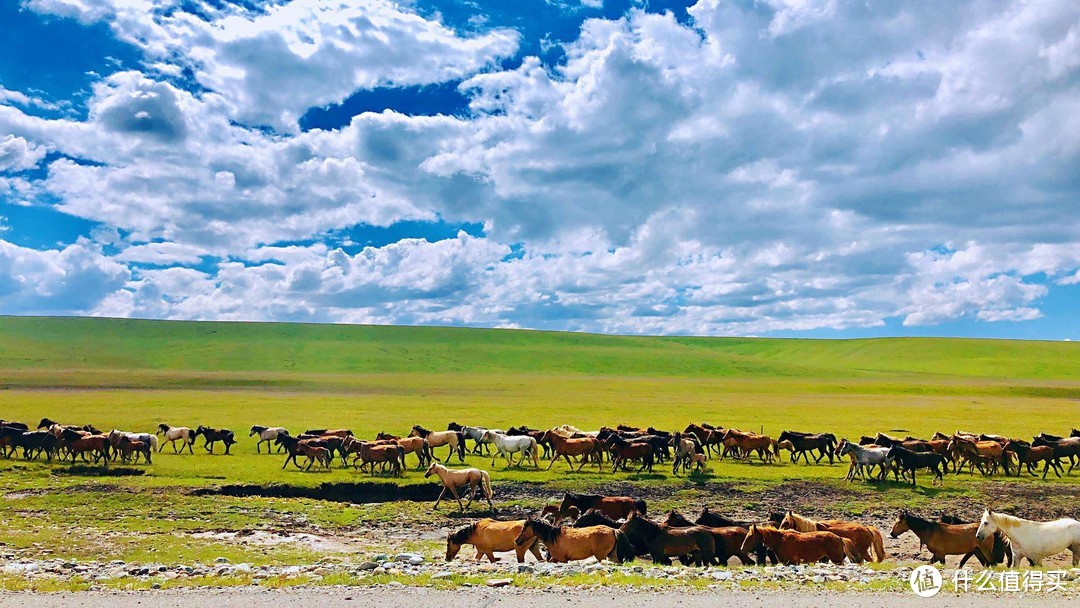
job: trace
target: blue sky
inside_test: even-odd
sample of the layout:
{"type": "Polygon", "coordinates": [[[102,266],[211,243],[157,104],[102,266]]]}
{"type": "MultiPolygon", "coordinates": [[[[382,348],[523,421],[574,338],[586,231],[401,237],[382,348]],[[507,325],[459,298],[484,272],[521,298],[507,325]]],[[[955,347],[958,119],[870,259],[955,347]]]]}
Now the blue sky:
{"type": "Polygon", "coordinates": [[[1068,0],[874,3],[838,0],[651,2],[632,0],[416,1],[24,0],[0,3],[0,313],[517,327],[619,333],[844,337],[945,335],[1059,340],[1080,338],[1080,6],[1068,0]]]}

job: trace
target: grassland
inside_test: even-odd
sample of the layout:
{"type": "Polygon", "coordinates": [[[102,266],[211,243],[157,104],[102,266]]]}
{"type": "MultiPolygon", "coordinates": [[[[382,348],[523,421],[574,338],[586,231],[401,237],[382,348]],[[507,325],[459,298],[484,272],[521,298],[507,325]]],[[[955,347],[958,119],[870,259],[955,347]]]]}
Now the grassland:
{"type": "MultiPolygon", "coordinates": [[[[784,428],[827,430],[846,437],[882,431],[923,436],[959,428],[1022,436],[1080,426],[1080,345],[1068,343],[973,340],[901,339],[839,341],[628,337],[522,331],[275,324],[191,323],[90,319],[0,318],[0,418],[35,422],[42,417],[128,430],[152,430],[159,422],[232,428],[243,438],[230,455],[174,456],[168,447],[140,477],[90,477],[70,474],[66,466],[0,460],[0,525],[9,532],[0,542],[27,555],[97,556],[133,560],[198,560],[225,553],[250,561],[299,562],[312,558],[306,547],[250,547],[213,539],[193,544],[186,535],[200,531],[241,531],[286,528],[363,538],[358,550],[376,550],[386,542],[363,535],[366,529],[424,520],[431,525],[451,525],[455,519],[426,517],[427,505],[393,504],[347,505],[316,500],[189,495],[190,490],[229,484],[316,486],[323,483],[366,480],[366,475],[338,468],[327,474],[282,470],[280,456],[257,455],[245,431],[253,424],[283,425],[292,429],[345,425],[364,437],[379,431],[403,433],[415,423],[441,429],[450,421],[491,426],[572,424],[589,428],[622,422],[670,429],[701,421],[774,433],[784,428]],[[72,530],[90,530],[109,542],[90,542],[72,530]]],[[[563,464],[546,471],[493,469],[494,484],[534,484],[504,496],[504,504],[522,508],[539,505],[563,488],[665,489],[659,502],[672,506],[717,504],[731,508],[766,508],[770,494],[809,480],[824,488],[829,501],[820,508],[859,513],[901,505],[980,504],[992,496],[1020,507],[1028,495],[1049,508],[1074,509],[1080,475],[1067,479],[1009,481],[1020,490],[1004,497],[984,480],[949,476],[942,488],[842,484],[843,466],[755,465],[711,462],[709,475],[687,480],[661,474],[567,473],[563,464]]],[[[412,470],[396,484],[430,483],[412,470]]],[[[468,463],[490,469],[490,461],[470,455],[468,463]]]]}

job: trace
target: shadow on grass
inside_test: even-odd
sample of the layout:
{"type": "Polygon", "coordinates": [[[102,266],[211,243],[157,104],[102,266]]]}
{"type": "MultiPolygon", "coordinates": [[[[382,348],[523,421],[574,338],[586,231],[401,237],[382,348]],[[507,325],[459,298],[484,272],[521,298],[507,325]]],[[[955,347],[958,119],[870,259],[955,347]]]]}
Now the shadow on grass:
{"type": "Polygon", "coordinates": [[[134,468],[130,467],[114,467],[82,465],[74,465],[69,467],[57,467],[52,470],[51,474],[57,476],[82,476],[105,477],[130,476],[140,476],[145,474],[145,469],[134,468]]]}

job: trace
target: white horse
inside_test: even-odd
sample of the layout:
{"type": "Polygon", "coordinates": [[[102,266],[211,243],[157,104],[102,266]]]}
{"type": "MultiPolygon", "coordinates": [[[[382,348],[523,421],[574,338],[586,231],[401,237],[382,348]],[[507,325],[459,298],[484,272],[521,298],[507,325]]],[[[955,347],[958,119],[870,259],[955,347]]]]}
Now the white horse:
{"type": "Polygon", "coordinates": [[[564,436],[568,437],[574,434],[578,434],[594,438],[598,438],[599,431],[584,431],[578,428],[568,424],[563,424],[554,428],[561,432],[564,436]]]}
{"type": "Polygon", "coordinates": [[[539,469],[538,458],[538,448],[536,440],[530,436],[509,436],[493,430],[487,430],[482,437],[484,442],[490,442],[495,445],[496,449],[492,456],[492,466],[494,466],[496,457],[503,454],[508,462],[508,466],[514,466],[512,454],[521,452],[522,456],[517,464],[519,466],[529,458],[533,461],[535,466],[539,469]]]}
{"type": "Polygon", "coordinates": [[[887,474],[888,469],[892,462],[888,455],[889,449],[879,447],[869,448],[858,445],[842,439],[836,453],[840,457],[851,453],[851,464],[845,479],[850,482],[854,480],[856,475],[862,475],[865,466],[867,476],[871,475],[873,466],[880,466],[881,470],[878,479],[883,480],[887,474]]]}
{"type": "MultiPolygon", "coordinates": [[[[125,437],[132,441],[137,441],[145,443],[152,450],[156,451],[159,446],[157,435],[148,433],[131,433],[113,429],[108,435],[111,447],[115,450],[120,446],[121,440],[125,437]]],[[[117,450],[114,454],[114,459],[118,452],[117,450]]]]}
{"type": "MultiPolygon", "coordinates": [[[[261,453],[260,449],[261,443],[266,442],[268,445],[268,454],[270,454],[272,449],[272,443],[277,440],[278,435],[289,435],[289,432],[284,427],[270,427],[257,425],[253,425],[250,430],[249,437],[259,434],[259,440],[256,445],[257,449],[257,453],[261,453]]],[[[279,454],[283,448],[283,444],[278,444],[278,450],[279,454]]]]}
{"type": "Polygon", "coordinates": [[[444,486],[433,508],[435,511],[448,489],[457,501],[463,514],[467,506],[471,505],[479,488],[489,504],[490,510],[494,513],[492,501],[493,494],[489,472],[474,468],[452,470],[438,463],[432,463],[423,477],[427,478],[434,474],[438,476],[444,486]],[[470,487],[471,493],[467,504],[463,506],[457,490],[470,487]]]}
{"type": "Polygon", "coordinates": [[[172,427],[163,423],[159,425],[158,430],[155,435],[161,434],[164,438],[164,442],[158,448],[159,453],[163,448],[165,442],[170,443],[174,449],[174,453],[182,452],[185,446],[189,449],[189,453],[193,454],[192,448],[195,438],[194,431],[187,427],[172,427]],[[176,441],[182,441],[181,448],[178,452],[176,446],[176,441]]]}
{"type": "Polygon", "coordinates": [[[1080,566],[1080,521],[1070,518],[1063,518],[1048,522],[1037,522],[1001,513],[996,513],[989,509],[984,512],[976,533],[976,539],[980,541],[989,537],[999,530],[1009,539],[1013,556],[1013,564],[1019,564],[1021,558],[1026,557],[1033,566],[1039,567],[1045,557],[1055,555],[1069,549],[1072,554],[1072,566],[1080,566]]]}

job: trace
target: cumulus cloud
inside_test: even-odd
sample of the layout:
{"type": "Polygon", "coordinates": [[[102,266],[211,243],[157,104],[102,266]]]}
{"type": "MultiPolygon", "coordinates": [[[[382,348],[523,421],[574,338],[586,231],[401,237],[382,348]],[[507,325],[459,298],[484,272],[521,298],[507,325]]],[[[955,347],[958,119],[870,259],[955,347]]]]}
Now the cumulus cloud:
{"type": "Polygon", "coordinates": [[[85,119],[33,117],[10,105],[0,105],[0,161],[23,170],[41,165],[45,150],[60,152],[40,181],[7,181],[7,188],[121,232],[114,263],[173,267],[133,268],[130,281],[99,298],[97,313],[190,318],[300,319],[356,322],[447,323],[626,332],[724,334],[875,326],[895,318],[917,326],[970,318],[989,323],[1038,319],[1041,298],[1080,277],[1080,216],[1076,212],[1080,138],[1077,48],[1080,8],[1068,0],[884,4],[841,0],[741,3],[701,0],[689,9],[690,23],[635,8],[619,19],[587,19],[557,66],[529,56],[505,70],[497,63],[517,50],[517,33],[496,29],[465,35],[393,3],[297,0],[254,11],[228,6],[193,12],[144,0],[30,0],[29,8],[88,22],[108,20],[118,36],[141,47],[147,58],[143,70],[113,73],[95,84],[85,119]],[[457,81],[470,106],[467,116],[407,116],[392,111],[360,114],[339,129],[295,133],[296,119],[308,108],[340,101],[358,89],[457,81]],[[404,220],[483,223],[484,236],[409,240],[347,253],[326,240],[327,233],[357,226],[391,226],[404,220]]]}

